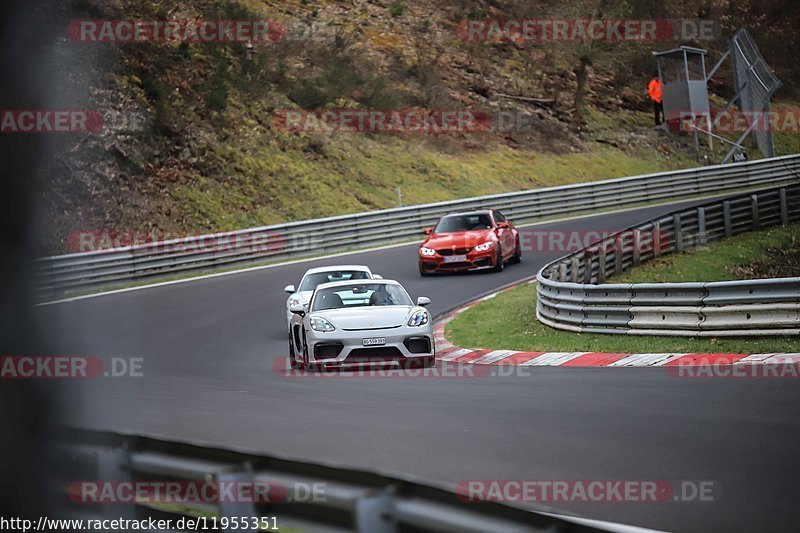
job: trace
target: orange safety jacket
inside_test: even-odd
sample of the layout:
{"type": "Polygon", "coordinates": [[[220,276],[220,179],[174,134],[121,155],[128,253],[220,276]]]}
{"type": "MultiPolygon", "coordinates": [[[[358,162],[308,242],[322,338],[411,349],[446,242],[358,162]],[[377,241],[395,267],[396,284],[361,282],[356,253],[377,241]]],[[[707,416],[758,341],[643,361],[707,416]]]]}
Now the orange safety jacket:
{"type": "Polygon", "coordinates": [[[662,102],[662,90],[660,81],[656,78],[653,78],[650,82],[648,86],[648,92],[652,101],[659,103],[662,102]]]}

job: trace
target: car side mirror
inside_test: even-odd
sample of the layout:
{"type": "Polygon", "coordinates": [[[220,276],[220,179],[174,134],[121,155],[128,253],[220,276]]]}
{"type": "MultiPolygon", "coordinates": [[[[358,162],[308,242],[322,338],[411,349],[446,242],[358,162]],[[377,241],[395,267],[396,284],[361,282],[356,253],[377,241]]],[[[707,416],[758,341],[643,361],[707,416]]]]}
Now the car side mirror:
{"type": "Polygon", "coordinates": [[[433,228],[429,227],[430,228],[425,228],[422,233],[426,235],[431,235],[433,232],[433,228]]]}
{"type": "Polygon", "coordinates": [[[382,276],[378,274],[372,274],[372,278],[375,279],[380,280],[384,279],[383,276],[382,276]]]}
{"type": "Polygon", "coordinates": [[[430,298],[426,297],[422,296],[424,297],[419,297],[417,300],[417,305],[423,307],[429,305],[431,302],[430,298]]]}
{"type": "Polygon", "coordinates": [[[297,314],[301,316],[305,315],[306,310],[306,306],[302,304],[295,304],[291,306],[290,307],[290,312],[294,314],[297,314]]]}
{"type": "Polygon", "coordinates": [[[500,229],[507,229],[509,228],[509,224],[506,222],[498,222],[497,224],[497,228],[500,229]]]}
{"type": "Polygon", "coordinates": [[[296,292],[296,290],[295,285],[287,285],[284,289],[284,291],[290,294],[292,294],[296,292]]]}

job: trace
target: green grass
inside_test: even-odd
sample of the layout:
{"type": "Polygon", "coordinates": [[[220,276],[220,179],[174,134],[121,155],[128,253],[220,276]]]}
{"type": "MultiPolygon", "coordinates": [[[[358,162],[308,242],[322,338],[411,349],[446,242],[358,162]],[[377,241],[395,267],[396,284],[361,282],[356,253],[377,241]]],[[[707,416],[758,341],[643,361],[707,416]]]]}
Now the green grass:
{"type": "MultiPolygon", "coordinates": [[[[636,336],[575,333],[558,330],[545,326],[536,320],[536,297],[535,284],[524,284],[469,309],[448,324],[446,332],[448,340],[458,346],[489,349],[504,349],[524,351],[585,351],[623,353],[751,353],[800,352],[800,341],[797,337],[679,338],[660,336],[636,336]]],[[[766,249],[783,246],[800,233],[800,223],[785,227],[744,234],[684,254],[664,257],[657,261],[635,269],[611,281],[644,282],[722,281],[735,278],[736,267],[745,266],[763,257],[766,249]]]]}
{"type": "Polygon", "coordinates": [[[237,124],[227,139],[215,143],[205,160],[211,169],[225,168],[225,175],[197,174],[171,187],[170,194],[191,227],[223,230],[398,207],[397,187],[401,188],[403,204],[410,205],[614,178],[696,166],[691,159],[676,156],[667,157],[654,150],[621,150],[604,144],[588,143],[586,151],[555,153],[513,149],[488,139],[474,139],[479,146],[471,149],[456,148],[433,136],[409,137],[361,134],[318,136],[284,134],[278,141],[265,142],[257,127],[251,127],[245,119],[259,104],[252,104],[247,111],[231,106],[225,113],[230,124],[237,124]],[[322,153],[309,149],[317,146],[322,153]]]}
{"type": "Polygon", "coordinates": [[[624,273],[620,276],[613,278],[608,282],[631,283],[656,283],[698,281],[716,282],[743,278],[739,274],[741,267],[745,267],[764,257],[770,248],[779,248],[784,249],[796,243],[800,230],[800,223],[794,223],[784,227],[779,226],[756,232],[749,232],[702,247],[696,248],[685,253],[665,256],[624,273]]]}

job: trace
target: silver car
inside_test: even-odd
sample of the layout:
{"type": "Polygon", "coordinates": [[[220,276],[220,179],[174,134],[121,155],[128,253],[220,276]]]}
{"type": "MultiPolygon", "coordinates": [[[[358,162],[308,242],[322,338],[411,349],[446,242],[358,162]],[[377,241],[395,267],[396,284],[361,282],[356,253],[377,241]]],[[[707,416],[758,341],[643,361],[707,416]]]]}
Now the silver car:
{"type": "Polygon", "coordinates": [[[289,353],[292,367],[310,369],[340,365],[396,362],[405,367],[432,367],[435,363],[435,351],[432,327],[432,318],[425,308],[431,301],[425,297],[418,298],[415,304],[401,284],[395,280],[372,280],[323,283],[316,288],[307,307],[299,304],[291,306],[292,318],[290,328],[289,353]]]}
{"type": "Polygon", "coordinates": [[[372,273],[369,267],[361,265],[337,265],[333,266],[318,267],[307,270],[297,287],[288,284],[283,290],[290,294],[286,302],[287,330],[291,322],[292,314],[289,308],[293,305],[307,305],[315,288],[320,284],[329,282],[368,279],[383,279],[378,275],[372,273]]]}

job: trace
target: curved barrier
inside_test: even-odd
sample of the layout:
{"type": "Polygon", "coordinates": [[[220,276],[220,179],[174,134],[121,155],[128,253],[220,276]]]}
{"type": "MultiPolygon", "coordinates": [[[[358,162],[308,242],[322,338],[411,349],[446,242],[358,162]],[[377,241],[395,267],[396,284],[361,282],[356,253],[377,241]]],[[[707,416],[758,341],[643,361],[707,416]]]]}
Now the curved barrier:
{"type": "Polygon", "coordinates": [[[692,196],[796,183],[800,174],[800,154],[729,165],[708,167],[474,198],[319,219],[89,252],[38,259],[35,286],[40,298],[64,293],[185,273],[222,269],[245,264],[315,255],[408,241],[418,237],[421,230],[433,224],[438,217],[449,211],[491,206],[502,210],[517,223],[523,224],[554,217],[631,206],[692,196]]]}
{"type": "Polygon", "coordinates": [[[800,220],[800,184],[740,196],[673,213],[623,231],[545,266],[537,275],[537,318],[546,325],[568,331],[619,334],[692,336],[800,335],[800,277],[700,283],[606,284],[606,279],[651,259],[747,231],[800,220]]]}
{"type": "Polygon", "coordinates": [[[48,464],[54,478],[49,488],[54,516],[66,520],[159,520],[164,524],[146,531],[351,531],[359,533],[390,533],[410,531],[481,533],[487,531],[518,532],[583,533],[619,530],[628,526],[555,514],[555,509],[541,505],[535,511],[512,506],[469,491],[465,481],[453,489],[422,484],[418,481],[357,470],[159,440],[139,436],[78,430],[70,430],[51,451],[48,464]]]}

